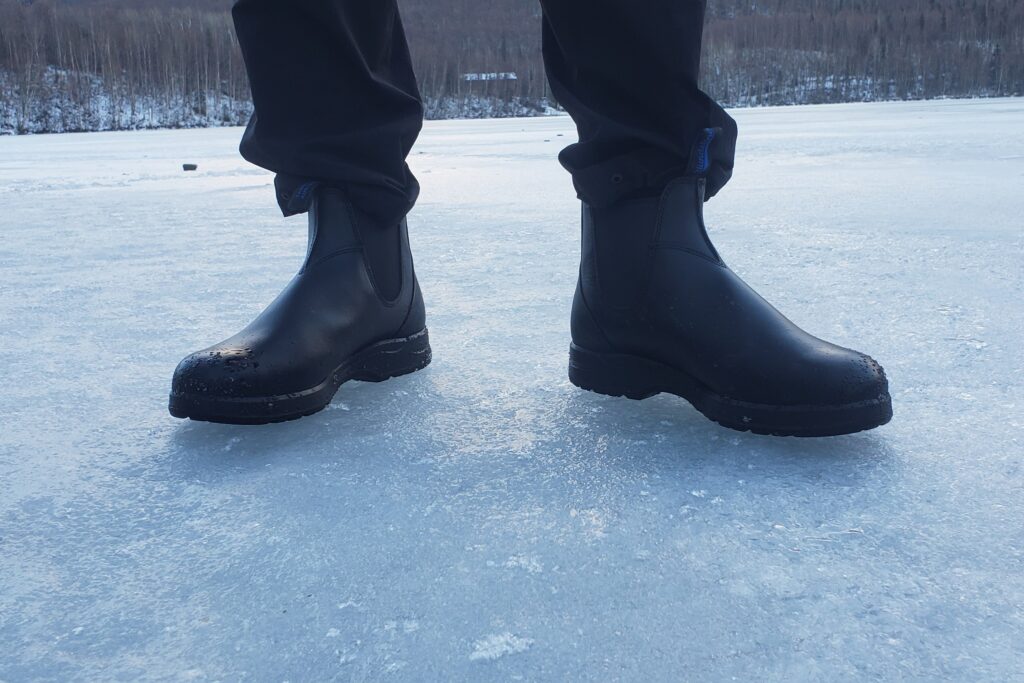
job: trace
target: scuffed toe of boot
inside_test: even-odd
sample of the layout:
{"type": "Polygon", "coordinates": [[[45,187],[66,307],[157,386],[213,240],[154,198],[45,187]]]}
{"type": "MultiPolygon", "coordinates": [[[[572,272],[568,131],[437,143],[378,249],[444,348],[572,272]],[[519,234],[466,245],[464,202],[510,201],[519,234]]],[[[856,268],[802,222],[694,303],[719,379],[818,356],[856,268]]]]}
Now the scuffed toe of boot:
{"type": "Polygon", "coordinates": [[[260,364],[250,348],[217,346],[191,354],[182,360],[174,371],[171,390],[173,395],[199,395],[233,397],[250,395],[259,390],[258,373],[260,364]]]}
{"type": "Polygon", "coordinates": [[[858,354],[855,368],[850,373],[845,395],[849,402],[866,401],[876,400],[882,397],[889,399],[889,391],[888,380],[883,368],[876,360],[865,354],[854,352],[858,354]]]}
{"type": "MultiPolygon", "coordinates": [[[[763,368],[763,374],[753,378],[746,376],[736,382],[737,388],[722,393],[730,398],[756,403],[784,406],[829,406],[844,405],[873,400],[888,395],[888,381],[882,366],[869,356],[860,352],[830,344],[809,336],[805,346],[811,348],[810,359],[799,353],[791,363],[772,363],[763,368]]],[[[772,357],[778,358],[782,351],[777,349],[772,357]]]]}
{"type": "Polygon", "coordinates": [[[790,382],[778,374],[768,385],[768,390],[755,401],[731,400],[716,401],[712,395],[704,403],[720,424],[764,434],[804,436],[832,436],[862,431],[888,423],[893,415],[887,377],[881,365],[868,355],[852,350],[833,346],[810,337],[815,342],[831,351],[821,355],[816,363],[792,370],[790,382]]]}

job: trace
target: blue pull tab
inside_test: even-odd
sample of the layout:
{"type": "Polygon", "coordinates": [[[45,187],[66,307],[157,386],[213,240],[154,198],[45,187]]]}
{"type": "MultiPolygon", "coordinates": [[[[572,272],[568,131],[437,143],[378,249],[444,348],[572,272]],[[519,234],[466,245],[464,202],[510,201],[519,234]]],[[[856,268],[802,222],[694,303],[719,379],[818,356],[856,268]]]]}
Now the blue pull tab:
{"type": "Polygon", "coordinates": [[[301,185],[292,193],[287,206],[289,212],[300,213],[308,210],[312,201],[313,195],[313,191],[319,187],[320,183],[316,181],[307,181],[301,185]]]}
{"type": "Polygon", "coordinates": [[[705,128],[692,149],[689,165],[689,173],[693,175],[704,175],[709,171],[711,163],[710,154],[710,146],[715,138],[718,129],[714,128],[705,128]]]}

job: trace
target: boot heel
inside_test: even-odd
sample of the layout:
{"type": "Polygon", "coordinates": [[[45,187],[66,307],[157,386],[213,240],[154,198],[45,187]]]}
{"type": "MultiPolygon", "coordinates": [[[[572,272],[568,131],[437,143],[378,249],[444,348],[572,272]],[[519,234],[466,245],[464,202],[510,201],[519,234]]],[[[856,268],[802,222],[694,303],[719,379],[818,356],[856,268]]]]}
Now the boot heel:
{"type": "Polygon", "coordinates": [[[409,337],[382,341],[363,351],[350,366],[349,379],[367,382],[379,382],[395,377],[411,373],[424,368],[431,362],[432,354],[427,330],[425,329],[409,337]]]}
{"type": "Polygon", "coordinates": [[[639,357],[622,354],[600,353],[590,351],[570,344],[569,379],[577,387],[605,395],[641,400],[662,392],[660,385],[665,369],[659,364],[639,357]]]}

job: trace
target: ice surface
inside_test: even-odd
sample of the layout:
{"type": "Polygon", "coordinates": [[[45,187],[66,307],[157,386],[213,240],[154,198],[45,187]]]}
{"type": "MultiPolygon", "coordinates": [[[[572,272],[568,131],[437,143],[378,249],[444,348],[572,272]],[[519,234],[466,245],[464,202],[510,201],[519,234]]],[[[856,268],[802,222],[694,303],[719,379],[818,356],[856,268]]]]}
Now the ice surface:
{"type": "Polygon", "coordinates": [[[268,175],[235,155],[239,129],[0,138],[0,680],[731,680],[1020,680],[1024,675],[1024,530],[1021,428],[1024,417],[1024,100],[846,105],[736,111],[742,132],[735,180],[707,209],[713,237],[731,265],[790,317],[813,332],[873,354],[891,375],[896,417],[875,432],[834,439],[776,439],[724,431],[672,396],[634,402],[579,392],[566,381],[568,315],[577,264],[578,205],[554,154],[574,137],[567,118],[429,123],[411,160],[424,186],[411,220],[413,245],[428,305],[436,362],[424,372],[382,384],[346,384],[329,410],[297,422],[251,429],[175,421],[165,411],[170,374],[182,355],[236,332],[288,281],[304,254],[304,221],[277,217],[268,175]]]}

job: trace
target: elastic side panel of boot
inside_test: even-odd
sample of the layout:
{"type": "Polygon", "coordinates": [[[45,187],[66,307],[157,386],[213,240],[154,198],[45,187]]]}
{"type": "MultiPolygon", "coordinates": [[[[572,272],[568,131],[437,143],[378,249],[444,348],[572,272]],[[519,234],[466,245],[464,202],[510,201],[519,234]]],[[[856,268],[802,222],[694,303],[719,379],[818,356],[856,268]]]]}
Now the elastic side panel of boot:
{"type": "Polygon", "coordinates": [[[634,308],[648,281],[652,243],[658,205],[658,199],[643,199],[621,202],[609,208],[591,208],[590,212],[596,256],[597,282],[602,304],[613,308],[624,309],[634,308]]]}

